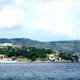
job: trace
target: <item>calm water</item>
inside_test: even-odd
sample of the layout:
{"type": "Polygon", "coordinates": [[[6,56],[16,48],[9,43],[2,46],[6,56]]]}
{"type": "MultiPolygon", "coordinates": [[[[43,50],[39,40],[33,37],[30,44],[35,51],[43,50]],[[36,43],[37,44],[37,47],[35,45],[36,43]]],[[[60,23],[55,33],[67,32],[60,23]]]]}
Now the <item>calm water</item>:
{"type": "Polygon", "coordinates": [[[80,63],[15,63],[13,64],[0,64],[0,80],[80,80],[80,63]]]}

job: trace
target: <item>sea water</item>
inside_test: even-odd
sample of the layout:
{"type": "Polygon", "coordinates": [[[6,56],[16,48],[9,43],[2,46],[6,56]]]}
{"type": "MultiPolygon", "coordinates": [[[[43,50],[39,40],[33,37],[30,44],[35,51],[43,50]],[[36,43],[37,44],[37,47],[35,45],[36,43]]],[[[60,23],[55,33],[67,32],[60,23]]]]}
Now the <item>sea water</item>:
{"type": "Polygon", "coordinates": [[[32,62],[30,63],[3,63],[5,64],[1,63],[0,66],[0,80],[80,80],[80,63],[38,63],[32,62]]]}

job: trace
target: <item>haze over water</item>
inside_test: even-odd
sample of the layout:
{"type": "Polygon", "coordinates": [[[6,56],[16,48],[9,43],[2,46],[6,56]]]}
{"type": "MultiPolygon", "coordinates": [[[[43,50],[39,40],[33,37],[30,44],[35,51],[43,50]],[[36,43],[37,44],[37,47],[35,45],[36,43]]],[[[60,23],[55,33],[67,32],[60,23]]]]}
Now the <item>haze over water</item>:
{"type": "Polygon", "coordinates": [[[33,63],[19,63],[5,64],[0,64],[0,80],[80,80],[80,63],[35,63],[31,62],[33,63]]]}

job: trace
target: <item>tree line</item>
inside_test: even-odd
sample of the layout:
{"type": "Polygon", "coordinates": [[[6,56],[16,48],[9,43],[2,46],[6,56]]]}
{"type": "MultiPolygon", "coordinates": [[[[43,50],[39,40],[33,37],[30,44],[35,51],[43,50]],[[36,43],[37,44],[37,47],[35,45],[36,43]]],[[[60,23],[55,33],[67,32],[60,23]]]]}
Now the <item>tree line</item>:
{"type": "MultiPolygon", "coordinates": [[[[5,55],[9,57],[13,57],[14,56],[16,58],[27,58],[33,60],[31,61],[35,61],[36,58],[46,58],[47,56],[47,54],[52,54],[53,52],[53,55],[55,51],[53,51],[50,49],[40,49],[33,47],[26,47],[24,46],[20,47],[16,47],[9,46],[5,47],[1,47],[0,50],[0,54],[1,54],[5,55]]],[[[75,62],[79,61],[79,56],[77,55],[75,55],[71,53],[72,54],[65,52],[67,51],[63,52],[60,52],[59,50],[59,57],[62,59],[66,60],[70,60],[71,62],[75,62]]]]}
{"type": "Polygon", "coordinates": [[[9,57],[13,57],[13,56],[17,58],[21,57],[22,58],[27,58],[32,60],[33,61],[37,58],[46,58],[48,53],[49,54],[53,51],[49,49],[40,49],[33,47],[27,47],[21,46],[23,47],[16,47],[8,46],[6,47],[0,48],[0,54],[1,54],[5,55],[9,57]]]}

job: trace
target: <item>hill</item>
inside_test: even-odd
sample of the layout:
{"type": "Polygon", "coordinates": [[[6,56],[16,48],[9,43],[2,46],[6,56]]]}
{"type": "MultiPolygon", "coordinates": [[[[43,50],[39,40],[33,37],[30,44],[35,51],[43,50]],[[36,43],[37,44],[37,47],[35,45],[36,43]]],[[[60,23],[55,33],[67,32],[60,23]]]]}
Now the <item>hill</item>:
{"type": "Polygon", "coordinates": [[[42,42],[34,40],[23,38],[16,38],[10,39],[4,38],[0,38],[0,43],[10,43],[14,44],[19,45],[30,47],[43,48],[48,49],[52,49],[64,52],[66,51],[70,53],[73,53],[80,54],[80,41],[79,40],[69,41],[58,41],[46,42],[42,42]]]}

